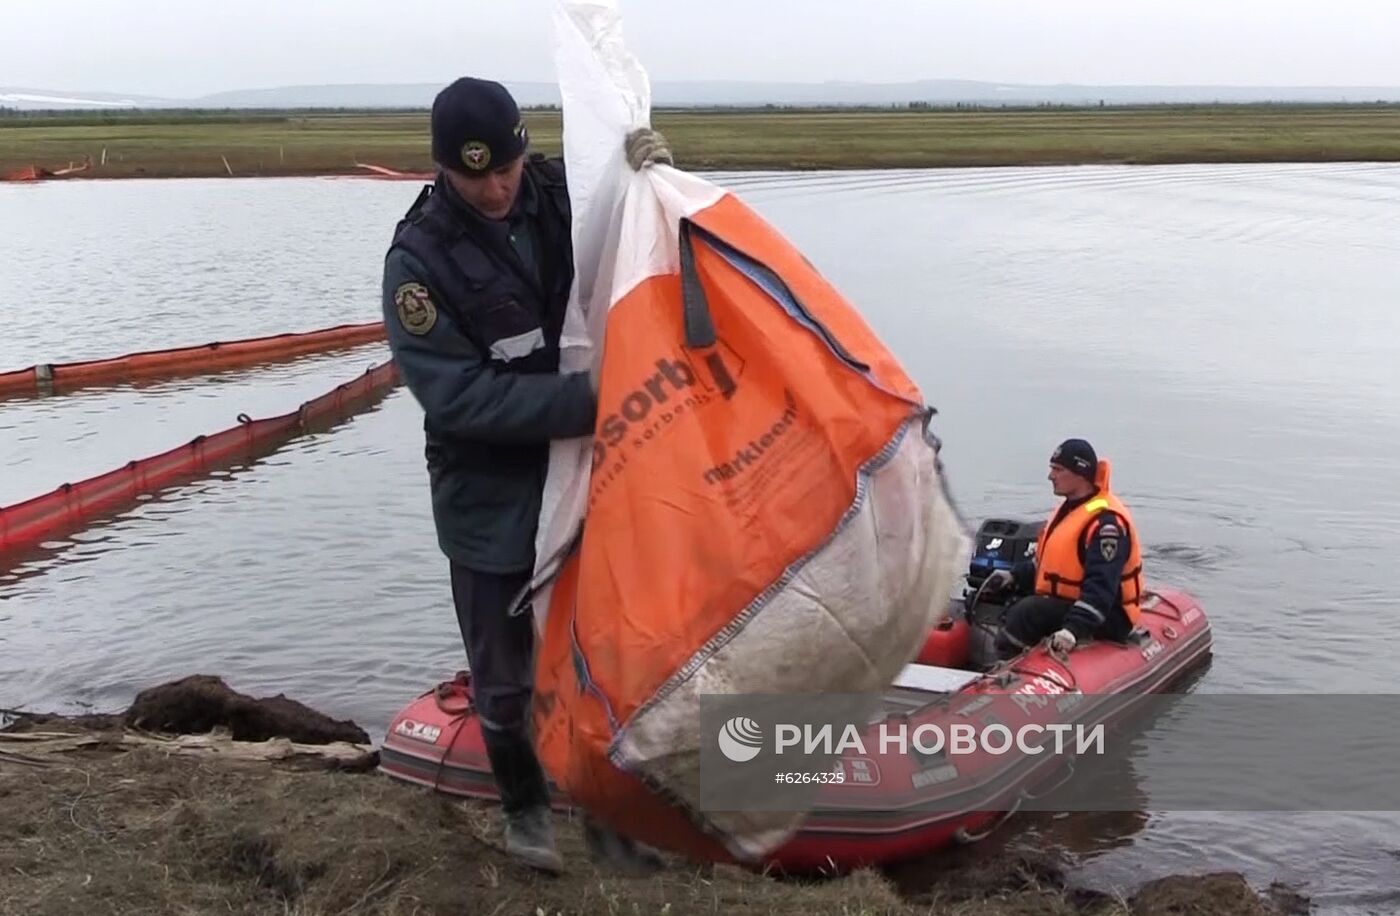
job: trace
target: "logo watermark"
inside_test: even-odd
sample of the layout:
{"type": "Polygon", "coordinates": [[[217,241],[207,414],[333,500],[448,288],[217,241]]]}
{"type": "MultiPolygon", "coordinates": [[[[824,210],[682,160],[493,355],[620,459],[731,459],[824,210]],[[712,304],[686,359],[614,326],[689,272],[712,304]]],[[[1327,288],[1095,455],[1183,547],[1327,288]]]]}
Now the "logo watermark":
{"type": "MultiPolygon", "coordinates": [[[[904,755],[908,754],[966,756],[985,754],[996,756],[1015,753],[1034,756],[1046,753],[1084,755],[1105,753],[1107,732],[1105,724],[1025,723],[1014,730],[1001,722],[978,727],[964,722],[945,725],[928,723],[911,726],[909,722],[881,722],[873,736],[851,723],[844,726],[779,723],[772,729],[771,752],[776,755],[904,755]]],[[[737,716],[727,720],[716,738],[723,756],[736,763],[752,761],[764,750],[765,731],[750,717],[737,716]]]]}
{"type": "Polygon", "coordinates": [[[1400,695],[1348,695],[1081,694],[1066,688],[1027,699],[1012,683],[1006,693],[966,695],[894,690],[889,695],[791,696],[751,695],[701,697],[698,806],[713,811],[809,811],[829,804],[840,810],[885,809],[955,812],[1021,810],[1068,811],[1400,811],[1400,695]]]}
{"type": "Polygon", "coordinates": [[[758,756],[763,749],[761,729],[755,721],[747,717],[737,716],[728,720],[721,729],[718,736],[718,744],[722,753],[730,760],[738,763],[747,762],[758,756]]]}

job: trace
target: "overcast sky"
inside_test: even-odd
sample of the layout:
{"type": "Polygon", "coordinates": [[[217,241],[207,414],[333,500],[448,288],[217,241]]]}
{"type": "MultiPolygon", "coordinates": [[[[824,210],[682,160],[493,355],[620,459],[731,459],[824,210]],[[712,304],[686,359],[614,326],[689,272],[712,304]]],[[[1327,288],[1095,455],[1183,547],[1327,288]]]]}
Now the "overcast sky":
{"type": "MultiPolygon", "coordinates": [[[[1400,85],[1400,1],[1373,0],[966,0],[620,0],[627,39],[655,81],[710,79],[812,82],[830,80],[881,82],[944,78],[1030,83],[1305,85],[1400,85]]],[[[0,86],[190,97],[216,91],[298,84],[444,82],[465,72],[507,81],[553,79],[549,25],[552,0],[124,0],[64,0],[41,4],[12,2],[0,23],[0,86]]]]}

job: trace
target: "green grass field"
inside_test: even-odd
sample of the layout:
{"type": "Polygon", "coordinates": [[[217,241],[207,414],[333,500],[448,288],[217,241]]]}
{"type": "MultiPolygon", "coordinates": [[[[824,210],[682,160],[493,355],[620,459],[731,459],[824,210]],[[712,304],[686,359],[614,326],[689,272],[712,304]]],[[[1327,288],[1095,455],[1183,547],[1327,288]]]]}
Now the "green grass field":
{"type": "MultiPolygon", "coordinates": [[[[1400,161],[1400,105],[1252,106],[1010,110],[656,111],[652,123],[668,136],[680,167],[688,169],[825,169],[1114,163],[1333,161],[1400,161]]],[[[348,173],[361,161],[414,172],[430,170],[426,111],[406,112],[218,113],[214,112],[57,115],[0,118],[0,174],[33,165],[54,169],[91,158],[89,177],[241,176],[348,173]]],[[[528,112],[535,148],[550,154],[560,151],[560,115],[555,111],[528,112]]]]}

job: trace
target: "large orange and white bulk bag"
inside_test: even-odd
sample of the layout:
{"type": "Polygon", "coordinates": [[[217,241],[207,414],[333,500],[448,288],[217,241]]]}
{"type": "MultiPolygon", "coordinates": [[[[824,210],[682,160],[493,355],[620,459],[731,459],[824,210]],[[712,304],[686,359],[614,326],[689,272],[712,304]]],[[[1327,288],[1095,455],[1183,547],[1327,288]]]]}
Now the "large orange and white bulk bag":
{"type": "Polygon", "coordinates": [[[754,861],[781,845],[800,826],[801,812],[707,812],[699,802],[700,745],[699,703],[704,694],[877,693],[893,681],[943,613],[968,547],[963,526],[947,496],[927,406],[920,391],[850,303],[786,240],[731,192],[664,164],[634,172],[624,160],[623,139],[630,130],[648,124],[650,95],[646,74],[626,50],[615,0],[559,0],[554,20],[577,272],[562,344],[563,369],[590,369],[598,382],[599,412],[593,436],[554,444],[540,526],[534,610],[539,632],[534,719],[542,762],[560,787],[594,814],[639,839],[699,857],[754,861]]]}

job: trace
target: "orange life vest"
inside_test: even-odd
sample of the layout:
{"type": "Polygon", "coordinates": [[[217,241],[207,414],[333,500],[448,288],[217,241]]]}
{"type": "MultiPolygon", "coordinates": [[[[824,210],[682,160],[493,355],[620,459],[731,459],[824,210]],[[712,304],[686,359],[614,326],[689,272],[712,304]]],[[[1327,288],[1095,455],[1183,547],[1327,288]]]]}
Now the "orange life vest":
{"type": "Polygon", "coordinates": [[[1129,543],[1129,553],[1120,582],[1120,600],[1130,622],[1135,626],[1139,618],[1143,590],[1141,548],[1130,513],[1110,488],[1110,466],[1108,460],[1100,458],[1095,482],[1099,491],[1081,505],[1057,519],[1058,509],[1043,529],[1038,539],[1035,587],[1035,594],[1074,601],[1079,599],[1085,574],[1084,551],[1100,525],[1105,511],[1110,509],[1122,520],[1129,543]]]}

